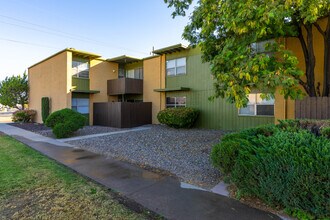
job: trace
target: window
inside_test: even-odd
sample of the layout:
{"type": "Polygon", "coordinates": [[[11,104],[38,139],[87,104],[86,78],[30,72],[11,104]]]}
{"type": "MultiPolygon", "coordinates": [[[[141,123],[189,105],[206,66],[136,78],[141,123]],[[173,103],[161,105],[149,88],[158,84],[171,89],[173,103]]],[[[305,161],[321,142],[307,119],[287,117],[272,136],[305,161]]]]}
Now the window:
{"type": "Polygon", "coordinates": [[[273,39],[269,40],[267,40],[254,43],[251,44],[251,48],[254,54],[263,53],[269,56],[273,56],[273,53],[275,52],[269,51],[266,50],[266,46],[267,44],[271,44],[275,43],[275,40],[273,39]]]}
{"type": "Polygon", "coordinates": [[[72,63],[72,76],[82,78],[89,78],[89,61],[81,61],[73,60],[72,63]]]}
{"type": "Polygon", "coordinates": [[[186,74],[186,59],[185,57],[183,58],[175,59],[166,61],[166,75],[169,76],[183,75],[186,74]]]}
{"type": "Polygon", "coordinates": [[[118,67],[118,78],[124,78],[125,76],[125,68],[124,64],[119,64],[118,67]]]}
{"type": "Polygon", "coordinates": [[[167,97],[166,100],[166,106],[167,108],[180,107],[186,107],[186,97],[167,97]]]}
{"type": "Polygon", "coordinates": [[[143,68],[141,67],[139,68],[131,69],[126,71],[126,76],[127,78],[138,79],[143,79],[143,68]]]}
{"type": "Polygon", "coordinates": [[[72,110],[76,110],[78,112],[82,114],[89,114],[89,99],[87,98],[72,98],[72,110]]]}
{"type": "Polygon", "coordinates": [[[254,116],[258,115],[263,116],[274,116],[274,99],[268,99],[270,100],[263,99],[260,97],[261,93],[255,93],[253,94],[249,94],[249,101],[247,107],[239,109],[239,115],[247,115],[254,116]]]}

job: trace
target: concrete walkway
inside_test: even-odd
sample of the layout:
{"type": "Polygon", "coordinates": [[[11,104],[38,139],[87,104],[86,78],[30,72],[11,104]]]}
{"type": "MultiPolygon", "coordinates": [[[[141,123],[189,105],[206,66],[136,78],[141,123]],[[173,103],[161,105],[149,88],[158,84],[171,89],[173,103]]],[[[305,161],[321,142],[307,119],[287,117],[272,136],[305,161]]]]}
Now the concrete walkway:
{"type": "Polygon", "coordinates": [[[3,123],[0,123],[0,132],[2,132],[10,136],[18,136],[31,140],[38,142],[42,142],[52,144],[56,146],[64,146],[69,147],[73,147],[75,146],[62,142],[58,141],[58,140],[40,135],[33,132],[28,131],[17,127],[11,126],[7,124],[3,123]]]}
{"type": "Polygon", "coordinates": [[[280,219],[278,216],[256,209],[250,207],[230,198],[205,191],[192,189],[182,188],[179,180],[173,177],[165,176],[145,170],[136,165],[106,157],[88,151],[60,145],[64,143],[56,141],[52,143],[47,140],[43,142],[38,135],[28,134],[27,131],[7,125],[0,124],[0,131],[10,135],[34,149],[85,176],[90,178],[106,187],[116,191],[123,196],[136,202],[168,219],[227,219],[252,219],[256,220],[273,219],[280,219]]]}
{"type": "Polygon", "coordinates": [[[104,133],[96,134],[87,135],[75,137],[59,139],[56,139],[57,141],[64,142],[79,140],[84,139],[92,138],[96,137],[100,137],[110,135],[126,133],[131,132],[147,130],[151,129],[151,127],[136,127],[138,128],[127,129],[129,130],[117,131],[104,133]]]}

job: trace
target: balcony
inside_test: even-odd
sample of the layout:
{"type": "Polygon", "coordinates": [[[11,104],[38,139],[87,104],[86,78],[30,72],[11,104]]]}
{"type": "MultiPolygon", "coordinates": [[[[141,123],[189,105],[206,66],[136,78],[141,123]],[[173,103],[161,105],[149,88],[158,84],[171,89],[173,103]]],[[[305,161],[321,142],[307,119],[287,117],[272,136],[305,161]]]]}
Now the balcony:
{"type": "Polygon", "coordinates": [[[107,91],[108,95],[114,95],[133,94],[143,94],[143,80],[141,79],[121,78],[118,79],[110,80],[107,81],[107,91]]]}
{"type": "Polygon", "coordinates": [[[94,90],[90,90],[90,79],[88,78],[84,78],[72,77],[72,92],[79,93],[84,93],[93,94],[98,93],[101,91],[94,90]]]}

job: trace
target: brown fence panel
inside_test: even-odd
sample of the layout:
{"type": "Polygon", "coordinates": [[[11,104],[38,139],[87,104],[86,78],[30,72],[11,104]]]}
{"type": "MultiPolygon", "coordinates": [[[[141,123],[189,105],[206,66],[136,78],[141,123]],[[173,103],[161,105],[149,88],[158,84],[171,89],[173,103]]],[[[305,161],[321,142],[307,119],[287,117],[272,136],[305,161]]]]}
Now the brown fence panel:
{"type": "Polygon", "coordinates": [[[302,100],[299,100],[295,101],[295,118],[300,119],[330,119],[330,110],[329,112],[330,106],[330,97],[307,97],[302,100]]]}
{"type": "Polygon", "coordinates": [[[93,124],[96,125],[115,127],[122,128],[129,128],[143,125],[152,123],[152,102],[129,103],[131,102],[108,102],[106,103],[94,103],[93,120],[93,124]]]}

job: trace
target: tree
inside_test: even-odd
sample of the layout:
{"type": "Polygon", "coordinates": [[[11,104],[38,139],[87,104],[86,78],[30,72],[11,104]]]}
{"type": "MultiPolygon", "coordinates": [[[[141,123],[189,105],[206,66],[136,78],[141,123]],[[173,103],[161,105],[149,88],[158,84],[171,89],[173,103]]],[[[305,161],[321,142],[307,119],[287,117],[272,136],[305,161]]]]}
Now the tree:
{"type": "Polygon", "coordinates": [[[22,105],[22,109],[24,109],[24,104],[28,104],[28,82],[27,75],[25,72],[21,77],[20,75],[16,76],[7,77],[1,82],[0,83],[0,102],[1,104],[9,106],[9,107],[18,108],[18,104],[22,105]]]}
{"type": "MultiPolygon", "coordinates": [[[[210,62],[211,70],[215,80],[215,93],[213,97],[222,97],[239,107],[245,106],[248,102],[248,94],[255,89],[265,92],[264,99],[274,95],[277,88],[281,88],[280,92],[287,98],[296,99],[302,97],[304,92],[300,89],[299,84],[303,87],[308,96],[330,96],[330,0],[241,0],[237,1],[227,0],[199,0],[192,13],[189,22],[184,30],[183,37],[190,42],[192,46],[201,46],[203,62],[210,62]],[[314,25],[322,35],[325,43],[324,54],[324,88],[322,94],[318,94],[315,82],[315,58],[313,44],[314,40],[312,29],[314,25]],[[294,37],[299,39],[304,55],[304,60],[306,67],[305,73],[297,68],[298,60],[284,45],[285,37],[294,37]],[[266,44],[266,49],[265,53],[259,53],[254,46],[256,42],[260,42],[272,39],[276,39],[266,44]],[[319,18],[327,17],[327,27],[323,30],[317,22],[319,18]],[[305,31],[306,37],[302,36],[305,31]]],[[[192,0],[164,0],[168,7],[174,7],[173,17],[180,15],[184,16],[188,7],[192,4],[192,0]]]]}

